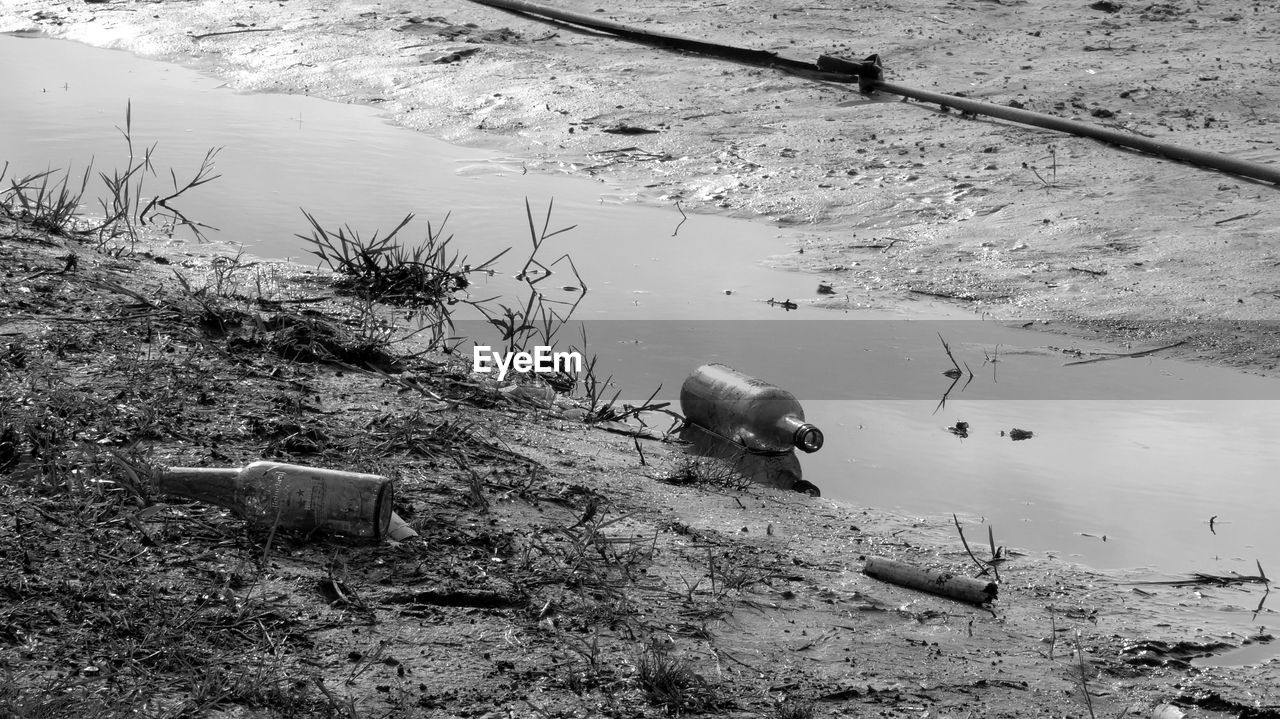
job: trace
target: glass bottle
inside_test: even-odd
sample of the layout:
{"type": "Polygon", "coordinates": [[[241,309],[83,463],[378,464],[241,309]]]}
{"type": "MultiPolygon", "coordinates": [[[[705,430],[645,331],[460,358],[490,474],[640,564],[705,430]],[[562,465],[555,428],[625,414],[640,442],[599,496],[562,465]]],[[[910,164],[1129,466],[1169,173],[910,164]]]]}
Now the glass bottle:
{"type": "Polygon", "coordinates": [[[291,529],[310,530],[319,529],[356,537],[381,538],[387,531],[392,511],[393,488],[391,479],[378,475],[310,467],[267,461],[258,461],[241,468],[215,468],[171,467],[160,472],[155,481],[156,489],[162,493],[219,505],[256,524],[291,529]]]}
{"type": "Polygon", "coordinates": [[[739,445],[752,452],[781,453],[797,448],[807,452],[816,452],[823,445],[823,434],[817,427],[805,421],[802,407],[793,394],[769,383],[744,374],[723,364],[713,363],[700,366],[683,384],[680,399],[686,420],[739,445]]]}

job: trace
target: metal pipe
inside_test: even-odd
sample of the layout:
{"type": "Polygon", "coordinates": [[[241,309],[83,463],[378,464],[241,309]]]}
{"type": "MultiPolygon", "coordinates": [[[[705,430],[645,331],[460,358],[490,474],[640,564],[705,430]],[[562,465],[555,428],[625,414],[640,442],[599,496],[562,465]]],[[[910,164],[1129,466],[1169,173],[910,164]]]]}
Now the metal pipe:
{"type": "MultiPolygon", "coordinates": [[[[816,64],[783,57],[768,51],[748,49],[695,39],[652,30],[641,30],[600,17],[555,8],[524,0],[471,0],[477,3],[521,14],[532,15],[602,31],[639,42],[720,57],[741,62],[815,75],[825,75],[816,64]]],[[[837,79],[832,76],[821,79],[837,79]]]]}
{"type": "MultiPolygon", "coordinates": [[[[944,94],[915,89],[887,82],[876,77],[862,86],[863,93],[879,91],[953,108],[975,114],[985,115],[1023,124],[1089,137],[1109,143],[1262,181],[1280,184],[1280,165],[1270,165],[1243,160],[1218,153],[1193,149],[1151,139],[1132,133],[1115,130],[1090,123],[1075,121],[1051,115],[944,94]]],[[[818,66],[831,71],[855,72],[864,67],[866,62],[858,63],[831,56],[820,56],[818,66]]]]}
{"type": "Polygon", "coordinates": [[[1226,172],[1267,182],[1280,183],[1280,165],[1270,165],[1239,159],[1218,153],[1193,149],[1155,140],[1139,135],[1045,114],[954,96],[914,89],[878,80],[872,87],[876,90],[950,107],[975,114],[981,114],[1020,123],[1088,137],[1172,159],[1213,168],[1226,172]]]}

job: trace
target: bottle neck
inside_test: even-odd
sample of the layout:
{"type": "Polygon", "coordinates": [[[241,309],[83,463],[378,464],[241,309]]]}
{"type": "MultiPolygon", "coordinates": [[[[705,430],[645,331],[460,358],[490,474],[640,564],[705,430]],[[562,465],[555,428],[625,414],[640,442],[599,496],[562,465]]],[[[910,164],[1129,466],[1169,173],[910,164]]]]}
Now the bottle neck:
{"type": "Polygon", "coordinates": [[[815,425],[808,423],[794,415],[786,415],[778,422],[778,427],[790,436],[790,441],[798,448],[808,453],[816,452],[823,446],[824,438],[823,433],[815,425]]]}
{"type": "Polygon", "coordinates": [[[212,468],[170,467],[161,471],[155,479],[155,489],[161,493],[210,503],[225,507],[236,501],[236,480],[240,473],[239,468],[212,468]]]}

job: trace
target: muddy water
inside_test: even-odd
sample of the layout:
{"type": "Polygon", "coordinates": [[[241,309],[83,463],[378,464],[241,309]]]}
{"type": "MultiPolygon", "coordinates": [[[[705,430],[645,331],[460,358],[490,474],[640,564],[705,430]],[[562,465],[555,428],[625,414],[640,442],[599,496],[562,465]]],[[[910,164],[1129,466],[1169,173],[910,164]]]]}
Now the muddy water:
{"type": "MultiPolygon", "coordinates": [[[[586,321],[592,349],[627,396],[641,397],[661,385],[660,397],[672,399],[683,377],[701,361],[723,361],[789,387],[828,436],[825,449],[804,459],[805,476],[832,498],[924,516],[958,512],[980,540],[991,525],[998,543],[1151,578],[1197,572],[1251,574],[1280,565],[1280,533],[1273,516],[1280,492],[1272,477],[1279,462],[1280,382],[1149,357],[1067,366],[1080,342],[959,317],[947,306],[923,302],[890,312],[797,310],[789,313],[762,300],[814,297],[815,277],[767,270],[763,258],[792,250],[798,239],[763,225],[702,216],[685,219],[674,209],[630,207],[605,185],[528,169],[520,160],[481,150],[457,148],[385,125],[375,109],[336,105],[299,97],[233,94],[214,80],[184,69],[63,42],[0,36],[0,66],[13,69],[0,117],[0,161],[9,160],[11,174],[68,166],[80,171],[91,156],[100,170],[123,166],[124,101],[132,100],[132,133],[138,145],[156,142],[156,166],[190,173],[210,146],[222,146],[216,165],[223,178],[180,201],[189,216],[220,228],[210,237],[256,255],[305,259],[303,207],[328,226],[346,224],[366,234],[389,228],[408,212],[418,213],[410,237],[452,212],[449,225],[464,252],[477,259],[515,245],[486,292],[509,292],[528,246],[524,198],[540,213],[554,197],[553,229],[575,223],[577,228],[550,241],[546,262],[568,252],[590,289],[578,316],[586,321]],[[951,386],[939,333],[973,375],[951,386]],[[1033,431],[1031,440],[1011,441],[1013,427],[1033,431]],[[970,428],[964,439],[946,429],[963,420],[970,428]]],[[[1250,627],[1257,592],[1223,592],[1217,625],[1250,627]]]]}
{"type": "MultiPolygon", "coordinates": [[[[661,212],[620,205],[609,188],[553,175],[527,173],[521,161],[495,153],[459,148],[417,134],[392,131],[373,108],[337,105],[305,97],[230,93],[218,81],[183,68],[72,43],[6,36],[0,39],[2,66],[23,68],[7,85],[13,101],[4,103],[2,146],[13,173],[71,166],[77,179],[91,157],[96,170],[110,171],[127,164],[127,148],[121,133],[129,103],[135,151],[155,143],[154,162],[161,177],[147,185],[153,194],[170,189],[169,168],[186,181],[210,148],[220,148],[215,164],[222,177],[173,203],[187,216],[217,228],[208,238],[248,249],[253,255],[309,261],[307,246],[294,235],[308,231],[304,208],[330,230],[346,225],[366,237],[392,229],[408,212],[417,214],[402,236],[415,240],[444,221],[465,255],[479,261],[513,246],[508,265],[531,248],[524,201],[527,197],[541,227],[548,205],[553,205],[550,229],[576,225],[575,230],[550,240],[540,256],[547,264],[569,252],[593,294],[593,310],[640,307],[646,317],[684,315],[692,309],[735,317],[739,304],[777,291],[780,299],[812,290],[808,278],[780,276],[753,260],[730,265],[720,261],[729,248],[755,259],[780,250],[774,229],[710,217],[684,219],[674,207],[661,212]]],[[[561,262],[565,283],[571,284],[572,272],[561,262]]]]}

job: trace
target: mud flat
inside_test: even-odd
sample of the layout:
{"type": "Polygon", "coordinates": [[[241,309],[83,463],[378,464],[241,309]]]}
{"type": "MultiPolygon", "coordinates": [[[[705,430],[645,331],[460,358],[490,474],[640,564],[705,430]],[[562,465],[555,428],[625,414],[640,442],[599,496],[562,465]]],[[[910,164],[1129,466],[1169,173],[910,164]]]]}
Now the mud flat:
{"type": "MultiPolygon", "coordinates": [[[[37,2],[10,2],[0,13],[0,30],[32,30],[202,66],[240,89],[304,93],[383,107],[397,122],[463,144],[499,146],[528,158],[531,169],[592,174],[645,201],[728,213],[805,227],[812,237],[780,251],[775,264],[819,272],[837,294],[815,304],[876,307],[940,296],[1003,319],[1049,321],[1049,329],[1145,342],[1186,339],[1178,353],[1267,372],[1275,369],[1277,291],[1268,239],[1278,231],[1272,186],[1125,151],[1088,140],[885,98],[862,98],[845,85],[807,81],[768,70],[673,54],[464,2],[434,3],[215,3],[87,4],[49,8],[37,2]]],[[[1280,161],[1274,130],[1279,105],[1269,50],[1280,30],[1280,11],[1264,3],[1099,3],[1040,7],[1021,2],[933,3],[904,2],[802,7],[766,3],[698,8],[650,2],[619,13],[571,2],[564,9],[811,61],[824,53],[856,59],[879,52],[891,82],[1119,127],[1164,141],[1266,163],[1280,161]]]]}

